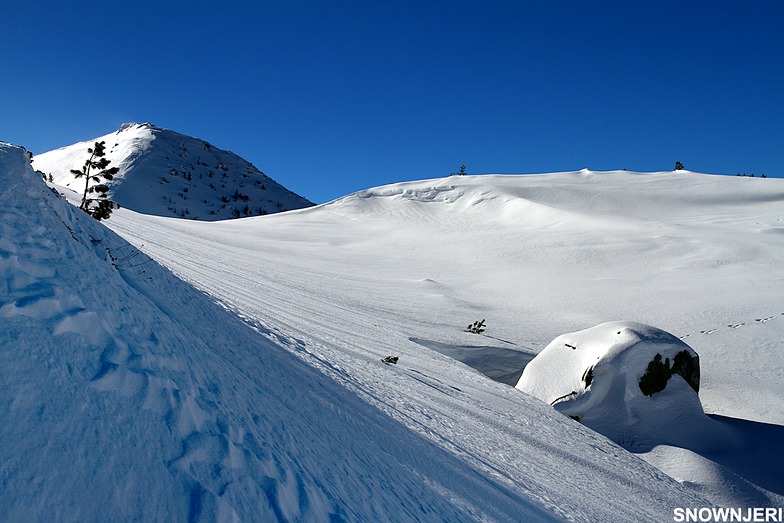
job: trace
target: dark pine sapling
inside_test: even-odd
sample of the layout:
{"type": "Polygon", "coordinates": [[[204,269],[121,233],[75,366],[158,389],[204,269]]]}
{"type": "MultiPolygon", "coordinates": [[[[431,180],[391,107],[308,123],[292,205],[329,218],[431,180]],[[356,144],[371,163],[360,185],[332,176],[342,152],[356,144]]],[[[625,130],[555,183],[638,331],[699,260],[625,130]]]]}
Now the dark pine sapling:
{"type": "Polygon", "coordinates": [[[76,179],[85,178],[85,184],[83,195],[79,208],[99,220],[109,218],[113,209],[118,206],[106,196],[109,188],[105,181],[111,181],[120,170],[116,167],[108,167],[111,162],[105,156],[105,141],[95,142],[93,147],[88,149],[90,156],[86,161],[81,170],[72,169],[71,172],[76,179]]]}

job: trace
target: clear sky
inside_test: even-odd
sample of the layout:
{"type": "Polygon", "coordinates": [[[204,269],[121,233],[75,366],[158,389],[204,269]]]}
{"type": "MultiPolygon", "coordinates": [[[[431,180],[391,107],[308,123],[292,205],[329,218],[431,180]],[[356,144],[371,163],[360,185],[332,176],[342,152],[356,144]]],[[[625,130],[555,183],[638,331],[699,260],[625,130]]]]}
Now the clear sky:
{"type": "Polygon", "coordinates": [[[38,153],[112,132],[124,122],[148,122],[203,139],[238,154],[293,191],[320,203],[369,187],[399,181],[446,176],[466,163],[469,173],[525,173],[588,169],[670,170],[678,160],[692,171],[784,176],[784,0],[627,1],[347,1],[203,1],[65,2],[27,0],[3,5],[0,35],[0,140],[18,144],[38,153]]]}

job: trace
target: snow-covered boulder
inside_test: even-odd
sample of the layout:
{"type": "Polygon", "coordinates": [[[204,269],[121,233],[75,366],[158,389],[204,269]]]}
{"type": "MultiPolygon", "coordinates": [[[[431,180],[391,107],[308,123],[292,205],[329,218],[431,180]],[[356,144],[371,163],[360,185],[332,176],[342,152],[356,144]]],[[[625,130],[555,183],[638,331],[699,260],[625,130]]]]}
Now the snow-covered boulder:
{"type": "Polygon", "coordinates": [[[554,340],[527,365],[516,387],[550,404],[557,410],[577,420],[611,439],[628,446],[644,446],[660,443],[684,443],[692,440],[702,432],[701,427],[707,420],[697,394],[699,387],[699,357],[693,349],[671,334],[655,327],[633,322],[608,322],[582,331],[561,335],[554,340]]]}

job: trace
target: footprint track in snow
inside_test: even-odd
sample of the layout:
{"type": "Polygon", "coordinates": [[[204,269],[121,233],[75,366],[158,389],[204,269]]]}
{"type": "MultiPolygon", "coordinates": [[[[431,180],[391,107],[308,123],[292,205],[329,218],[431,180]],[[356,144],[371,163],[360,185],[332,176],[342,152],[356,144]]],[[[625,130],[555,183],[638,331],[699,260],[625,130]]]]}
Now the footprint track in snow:
{"type": "MultiPolygon", "coordinates": [[[[766,317],[760,318],[755,319],[752,324],[763,324],[776,319],[781,316],[784,316],[784,312],[780,312],[778,316],[774,314],[774,315],[766,317]]],[[[731,323],[726,325],[726,328],[732,329],[736,329],[750,325],[746,322],[740,322],[738,323],[731,323]]],[[[698,331],[700,334],[709,335],[717,331],[721,328],[714,328],[712,329],[706,329],[698,331]]],[[[685,334],[678,337],[680,339],[684,339],[688,338],[692,336],[691,334],[685,334]]]]}

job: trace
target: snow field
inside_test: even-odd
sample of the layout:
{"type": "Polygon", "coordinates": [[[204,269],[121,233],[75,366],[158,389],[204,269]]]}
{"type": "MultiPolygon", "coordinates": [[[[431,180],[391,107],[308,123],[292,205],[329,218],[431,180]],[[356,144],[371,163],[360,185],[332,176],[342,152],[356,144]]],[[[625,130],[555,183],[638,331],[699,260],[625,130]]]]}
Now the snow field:
{"type": "MultiPolygon", "coordinates": [[[[556,442],[577,446],[566,454],[593,454],[568,437],[545,428],[550,422],[525,424],[536,412],[528,400],[437,353],[484,345],[499,351],[510,346],[536,353],[557,335],[621,316],[656,325],[683,337],[701,356],[703,383],[700,395],[707,412],[738,418],[780,423],[780,340],[784,321],[754,322],[747,330],[703,327],[779,309],[780,281],[775,279],[774,261],[781,247],[756,231],[762,227],[776,227],[782,214],[780,185],[754,186],[730,178],[683,173],[580,172],[539,176],[477,176],[413,182],[367,190],[312,209],[259,218],[203,224],[119,212],[110,227],[245,318],[283,338],[300,340],[298,355],[406,425],[521,487],[545,497],[559,483],[572,494],[559,505],[568,514],[580,512],[582,486],[591,480],[572,465],[567,479],[552,471],[549,460],[513,450],[523,443],[558,454],[556,442]],[[487,317],[489,331],[481,337],[463,332],[466,324],[487,317]],[[401,357],[396,370],[378,362],[388,354],[401,357]]],[[[622,487],[615,486],[617,514],[629,509],[622,487]]]]}

